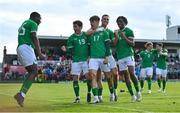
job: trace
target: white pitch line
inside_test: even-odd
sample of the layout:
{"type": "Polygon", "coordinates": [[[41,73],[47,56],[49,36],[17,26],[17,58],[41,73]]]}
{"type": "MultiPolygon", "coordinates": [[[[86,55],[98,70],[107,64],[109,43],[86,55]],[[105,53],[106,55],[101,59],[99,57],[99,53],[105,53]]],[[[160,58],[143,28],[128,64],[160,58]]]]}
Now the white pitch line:
{"type": "Polygon", "coordinates": [[[12,98],[12,94],[2,93],[0,91],[0,95],[11,96],[12,98]]]}

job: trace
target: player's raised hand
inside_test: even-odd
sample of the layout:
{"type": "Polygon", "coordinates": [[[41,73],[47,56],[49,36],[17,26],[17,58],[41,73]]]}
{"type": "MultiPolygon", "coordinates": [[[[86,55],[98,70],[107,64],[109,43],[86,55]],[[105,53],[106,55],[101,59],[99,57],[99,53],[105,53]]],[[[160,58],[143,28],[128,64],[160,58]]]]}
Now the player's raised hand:
{"type": "Polygon", "coordinates": [[[91,27],[87,32],[86,30],[86,35],[93,35],[96,31],[97,30],[93,30],[91,27]]]}
{"type": "Polygon", "coordinates": [[[121,38],[125,38],[126,37],[124,32],[120,32],[120,34],[121,38]]]}
{"type": "Polygon", "coordinates": [[[115,30],[114,32],[115,38],[118,38],[118,30],[115,30]]]}

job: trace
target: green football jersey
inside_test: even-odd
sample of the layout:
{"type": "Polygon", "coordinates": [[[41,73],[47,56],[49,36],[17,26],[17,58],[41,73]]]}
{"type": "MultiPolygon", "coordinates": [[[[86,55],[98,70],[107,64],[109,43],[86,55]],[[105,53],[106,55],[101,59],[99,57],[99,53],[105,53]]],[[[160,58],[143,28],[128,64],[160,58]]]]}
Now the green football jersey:
{"type": "MultiPolygon", "coordinates": [[[[157,68],[163,69],[167,69],[167,61],[166,63],[167,56],[163,55],[160,55],[159,51],[157,54],[157,68]]],[[[162,52],[163,53],[168,53],[167,49],[163,49],[162,52]]]]}
{"type": "Polygon", "coordinates": [[[83,31],[81,35],[74,34],[76,33],[73,34],[68,38],[67,45],[68,48],[72,48],[72,52],[73,50],[72,54],[73,58],[73,62],[77,62],[86,61],[88,57],[88,47],[87,38],[84,32],[83,31]]]}
{"type": "Polygon", "coordinates": [[[105,58],[106,49],[105,46],[105,42],[110,40],[108,36],[108,33],[104,30],[102,31],[96,32],[92,35],[88,36],[88,41],[90,45],[90,57],[93,58],[105,58]]]}
{"type": "Polygon", "coordinates": [[[142,68],[152,67],[153,66],[153,62],[154,58],[157,53],[157,51],[153,49],[154,50],[152,50],[149,52],[146,50],[141,51],[139,54],[142,59],[141,65],[141,69],[142,68]]]}
{"type": "Polygon", "coordinates": [[[126,40],[120,37],[120,32],[124,32],[126,36],[126,37],[130,38],[134,38],[134,34],[132,30],[130,28],[126,27],[124,29],[120,30],[119,31],[118,41],[116,46],[117,58],[118,59],[120,59],[131,56],[134,56],[134,52],[132,46],[129,45],[126,41],[126,40]]]}
{"type": "MultiPolygon", "coordinates": [[[[104,30],[108,33],[108,36],[111,42],[113,42],[115,38],[114,39],[114,35],[113,31],[107,28],[107,29],[104,30]]],[[[109,55],[113,54],[112,53],[112,49],[110,49],[110,54],[109,55]]]]}
{"type": "Polygon", "coordinates": [[[32,46],[32,48],[35,48],[34,44],[32,40],[31,33],[33,32],[37,32],[38,26],[36,22],[30,19],[25,21],[24,21],[20,28],[18,30],[18,46],[22,45],[23,44],[27,44],[32,46]]]}

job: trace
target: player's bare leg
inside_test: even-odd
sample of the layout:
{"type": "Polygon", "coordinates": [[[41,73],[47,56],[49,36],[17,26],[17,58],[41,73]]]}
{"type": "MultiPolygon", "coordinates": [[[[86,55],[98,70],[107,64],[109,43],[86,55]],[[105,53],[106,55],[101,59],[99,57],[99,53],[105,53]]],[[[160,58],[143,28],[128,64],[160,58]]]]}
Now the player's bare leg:
{"type": "Polygon", "coordinates": [[[88,103],[91,102],[91,96],[92,82],[92,77],[89,73],[89,72],[85,74],[87,81],[87,91],[88,89],[87,96],[87,101],[88,103]]]}
{"type": "Polygon", "coordinates": [[[145,78],[144,77],[140,77],[140,88],[141,86],[140,92],[142,92],[144,88],[144,84],[145,78]]]}
{"type": "Polygon", "coordinates": [[[157,75],[157,81],[159,89],[158,90],[159,94],[162,90],[161,87],[161,75],[157,75]]]}
{"type": "Polygon", "coordinates": [[[24,106],[24,99],[26,94],[30,88],[32,84],[35,77],[35,75],[36,77],[38,73],[37,72],[37,66],[38,65],[34,64],[30,66],[25,67],[27,68],[25,69],[29,72],[28,73],[24,82],[23,83],[23,84],[20,90],[14,97],[19,105],[22,107],[24,106]]]}
{"type": "Polygon", "coordinates": [[[129,70],[130,77],[133,83],[136,90],[137,95],[136,93],[137,99],[137,101],[141,101],[142,97],[141,93],[139,89],[138,80],[136,75],[135,74],[135,67],[133,66],[128,66],[128,70],[129,70]]]}
{"type": "Polygon", "coordinates": [[[115,99],[114,94],[114,88],[113,79],[111,73],[112,72],[104,72],[106,79],[107,80],[110,93],[110,101],[114,101],[114,97],[115,99]]]}
{"type": "Polygon", "coordinates": [[[97,72],[96,70],[90,70],[90,76],[92,76],[92,92],[94,96],[94,100],[93,103],[99,103],[98,95],[98,91],[97,78],[97,74],[96,76],[97,72]]]}
{"type": "Polygon", "coordinates": [[[147,77],[148,87],[148,94],[151,94],[151,90],[152,80],[152,75],[148,75],[147,77]]]}
{"type": "Polygon", "coordinates": [[[101,70],[99,69],[97,72],[97,77],[98,91],[98,97],[100,102],[104,101],[103,100],[102,93],[103,91],[102,78],[101,70]]]}
{"type": "Polygon", "coordinates": [[[76,98],[74,102],[75,103],[80,103],[80,99],[79,92],[80,88],[79,90],[79,82],[78,84],[79,80],[79,75],[73,75],[73,87],[76,98]]]}
{"type": "Polygon", "coordinates": [[[167,92],[165,91],[166,85],[166,77],[162,77],[163,86],[162,91],[163,89],[163,93],[167,92]]]}
{"type": "Polygon", "coordinates": [[[136,101],[136,95],[135,97],[134,93],[132,89],[130,77],[129,72],[127,70],[123,70],[125,71],[122,71],[122,73],[124,76],[126,85],[130,94],[132,98],[131,101],[134,102],[136,101]]]}
{"type": "Polygon", "coordinates": [[[111,71],[114,85],[114,96],[115,96],[114,100],[117,101],[118,97],[117,90],[119,78],[118,73],[118,69],[117,68],[113,68],[111,71]]]}

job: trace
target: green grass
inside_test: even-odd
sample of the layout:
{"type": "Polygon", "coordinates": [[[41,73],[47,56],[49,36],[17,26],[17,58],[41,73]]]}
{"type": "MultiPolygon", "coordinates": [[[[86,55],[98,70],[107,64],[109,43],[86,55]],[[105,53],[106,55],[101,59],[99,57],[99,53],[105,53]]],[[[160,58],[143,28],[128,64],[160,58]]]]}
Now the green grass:
{"type": "Polygon", "coordinates": [[[145,88],[143,94],[143,100],[140,102],[131,103],[131,98],[127,90],[124,83],[119,83],[118,90],[118,91],[121,89],[125,89],[126,91],[123,93],[118,92],[118,95],[119,99],[118,102],[109,102],[109,91],[105,82],[104,84],[104,88],[103,92],[104,102],[95,105],[86,103],[86,91],[87,91],[85,83],[81,83],[80,86],[81,90],[80,94],[81,98],[81,103],[79,104],[73,104],[74,99],[74,95],[72,87],[72,82],[67,82],[69,83],[47,84],[33,84],[26,97],[25,104],[24,108],[19,107],[13,97],[14,94],[20,89],[21,85],[22,84],[0,84],[0,112],[180,112],[180,82],[168,82],[167,85],[167,91],[164,95],[164,93],[157,93],[158,88],[157,87],[157,83],[153,83],[152,90],[152,94],[147,94],[147,87],[145,84],[145,88]]]}

